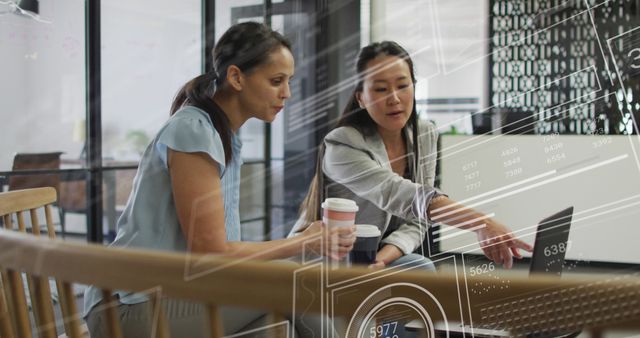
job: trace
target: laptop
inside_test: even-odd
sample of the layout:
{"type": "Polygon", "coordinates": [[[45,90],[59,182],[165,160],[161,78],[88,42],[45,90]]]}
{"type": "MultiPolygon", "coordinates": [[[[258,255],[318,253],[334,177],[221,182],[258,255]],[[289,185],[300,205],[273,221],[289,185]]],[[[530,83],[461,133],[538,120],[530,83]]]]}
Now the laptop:
{"type": "MultiPolygon", "coordinates": [[[[531,258],[529,273],[530,275],[554,275],[560,277],[565,259],[565,255],[569,248],[570,243],[568,239],[573,213],[573,205],[550,216],[545,218],[538,223],[534,244],[534,249],[531,258]]],[[[491,327],[462,325],[454,322],[449,324],[447,332],[444,323],[436,323],[435,331],[437,336],[441,336],[462,337],[464,333],[469,334],[473,332],[475,336],[484,337],[509,337],[509,332],[491,327]]],[[[419,332],[424,330],[424,324],[419,320],[412,320],[405,325],[405,329],[410,332],[419,332]]]]}
{"type": "Polygon", "coordinates": [[[561,274],[565,259],[565,254],[569,248],[570,242],[568,242],[569,233],[573,214],[573,207],[569,207],[557,213],[542,220],[539,224],[537,228],[533,252],[530,265],[530,275],[534,275],[543,274],[560,276],[561,274]]]}

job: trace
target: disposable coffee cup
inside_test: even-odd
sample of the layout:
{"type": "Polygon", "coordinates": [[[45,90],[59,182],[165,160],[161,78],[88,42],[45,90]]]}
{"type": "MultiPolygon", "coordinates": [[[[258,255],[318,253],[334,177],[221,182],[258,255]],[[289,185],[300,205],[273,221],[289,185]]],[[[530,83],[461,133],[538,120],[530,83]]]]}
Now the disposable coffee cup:
{"type": "Polygon", "coordinates": [[[363,264],[367,265],[375,263],[378,246],[378,242],[381,235],[380,229],[376,225],[358,224],[356,227],[356,240],[353,249],[350,253],[350,260],[352,264],[363,264]]]}
{"type": "Polygon", "coordinates": [[[322,203],[323,215],[323,221],[326,226],[330,228],[335,227],[349,227],[354,225],[356,214],[358,207],[354,200],[340,198],[328,198],[322,203]]]}
{"type": "MultiPolygon", "coordinates": [[[[322,221],[328,228],[339,227],[352,227],[355,222],[356,213],[358,210],[357,204],[353,200],[338,198],[327,198],[322,204],[323,214],[322,221]]],[[[350,266],[349,257],[348,255],[339,260],[331,262],[331,269],[335,269],[344,266],[350,266]]]]}

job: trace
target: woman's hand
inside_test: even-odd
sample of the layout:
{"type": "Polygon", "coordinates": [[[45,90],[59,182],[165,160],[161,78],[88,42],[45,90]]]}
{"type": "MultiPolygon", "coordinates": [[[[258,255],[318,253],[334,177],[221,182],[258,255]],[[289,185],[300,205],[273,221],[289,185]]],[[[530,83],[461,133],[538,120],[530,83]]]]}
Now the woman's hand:
{"type": "Polygon", "coordinates": [[[430,201],[428,208],[429,215],[432,220],[458,227],[462,229],[475,229],[483,223],[485,226],[476,231],[478,237],[478,241],[486,257],[498,264],[503,264],[505,268],[511,268],[513,264],[513,257],[522,258],[519,249],[523,249],[529,252],[533,250],[532,246],[518,239],[512,234],[510,229],[485,215],[457,203],[451,200],[443,194],[430,201]]]}
{"type": "Polygon", "coordinates": [[[378,260],[376,258],[376,261],[368,266],[369,269],[372,269],[377,270],[382,269],[386,267],[386,263],[385,265],[384,261],[378,260]]]}
{"type": "Polygon", "coordinates": [[[352,249],[356,238],[355,233],[356,228],[355,225],[351,227],[335,227],[329,228],[324,225],[322,221],[315,221],[303,231],[303,235],[308,238],[319,237],[323,240],[312,240],[309,245],[312,250],[319,252],[323,255],[335,260],[343,259],[352,249]]]}
{"type": "Polygon", "coordinates": [[[477,230],[478,241],[486,257],[498,264],[503,264],[505,268],[510,269],[513,265],[513,256],[519,259],[523,257],[518,250],[521,249],[531,252],[533,250],[532,246],[516,238],[507,227],[493,220],[490,219],[486,221],[486,227],[477,230]]]}

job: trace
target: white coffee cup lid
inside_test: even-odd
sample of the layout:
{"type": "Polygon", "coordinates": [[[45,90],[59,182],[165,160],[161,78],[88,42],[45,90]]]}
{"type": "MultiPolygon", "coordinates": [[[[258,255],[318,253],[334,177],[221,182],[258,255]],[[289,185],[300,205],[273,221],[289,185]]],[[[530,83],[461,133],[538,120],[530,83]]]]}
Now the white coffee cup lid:
{"type": "Polygon", "coordinates": [[[322,204],[322,209],[328,209],[336,211],[347,212],[357,212],[359,209],[355,201],[347,199],[339,198],[327,198],[322,204]]]}
{"type": "Polygon", "coordinates": [[[356,227],[356,237],[378,237],[382,234],[380,230],[377,226],[373,225],[365,224],[357,224],[356,227]]]}

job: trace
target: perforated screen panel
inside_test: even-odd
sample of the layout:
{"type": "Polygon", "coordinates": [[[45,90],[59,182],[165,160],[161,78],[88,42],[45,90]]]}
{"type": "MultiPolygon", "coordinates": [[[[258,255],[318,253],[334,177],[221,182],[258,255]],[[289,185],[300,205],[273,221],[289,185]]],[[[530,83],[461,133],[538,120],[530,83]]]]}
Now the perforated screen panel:
{"type": "Polygon", "coordinates": [[[492,0],[490,8],[490,33],[491,41],[489,102],[496,109],[509,113],[518,112],[532,117],[535,133],[603,134],[624,134],[635,133],[632,113],[637,115],[640,90],[640,31],[636,31],[640,22],[638,1],[516,0],[492,0]]]}

